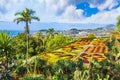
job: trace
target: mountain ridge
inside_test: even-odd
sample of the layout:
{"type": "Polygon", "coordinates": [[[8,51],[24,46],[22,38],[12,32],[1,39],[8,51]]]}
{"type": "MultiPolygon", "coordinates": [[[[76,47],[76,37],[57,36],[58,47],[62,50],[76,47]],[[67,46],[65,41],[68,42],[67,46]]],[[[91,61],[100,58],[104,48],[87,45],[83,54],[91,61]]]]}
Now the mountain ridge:
{"type": "MultiPolygon", "coordinates": [[[[116,27],[115,26],[114,24],[103,24],[89,23],[64,23],[50,22],[46,23],[48,22],[32,22],[32,24],[29,24],[31,30],[36,30],[45,29],[54,28],[56,30],[69,30],[73,28],[80,29],[93,29],[101,27],[112,28],[116,27]]],[[[23,24],[25,23],[21,23],[17,25],[16,23],[7,21],[0,21],[0,30],[24,30],[25,25],[23,24]]]]}

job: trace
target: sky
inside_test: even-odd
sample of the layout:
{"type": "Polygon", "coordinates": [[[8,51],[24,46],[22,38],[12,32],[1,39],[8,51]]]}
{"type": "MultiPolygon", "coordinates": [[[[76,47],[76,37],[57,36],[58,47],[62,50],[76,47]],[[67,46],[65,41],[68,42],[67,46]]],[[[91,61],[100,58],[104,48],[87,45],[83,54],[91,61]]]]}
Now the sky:
{"type": "Polygon", "coordinates": [[[0,0],[0,21],[13,21],[14,17],[15,18],[14,14],[17,12],[21,12],[22,11],[26,8],[32,9],[32,10],[36,11],[36,13],[35,15],[39,17],[41,21],[39,22],[50,22],[67,23],[90,23],[107,24],[115,24],[117,22],[116,19],[120,14],[120,0],[0,0]]]}

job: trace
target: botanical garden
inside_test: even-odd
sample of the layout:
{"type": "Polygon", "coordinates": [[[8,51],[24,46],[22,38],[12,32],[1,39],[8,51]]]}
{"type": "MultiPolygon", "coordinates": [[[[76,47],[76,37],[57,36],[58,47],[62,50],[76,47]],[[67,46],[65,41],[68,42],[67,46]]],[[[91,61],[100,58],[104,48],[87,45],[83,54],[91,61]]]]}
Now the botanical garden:
{"type": "Polygon", "coordinates": [[[24,33],[20,33],[16,36],[12,36],[11,34],[6,31],[1,31],[0,34],[0,80],[119,80],[120,78],[120,18],[118,15],[116,27],[114,31],[112,31],[109,37],[97,37],[93,34],[89,34],[88,37],[81,38],[81,37],[76,38],[73,36],[66,36],[62,34],[58,33],[52,28],[47,30],[47,35],[45,36],[40,32],[36,32],[34,35],[30,34],[29,26],[33,19],[34,20],[40,21],[39,17],[34,16],[35,11],[26,8],[26,9],[21,12],[14,13],[16,18],[13,20],[18,24],[21,22],[25,23],[25,29],[24,33]]]}

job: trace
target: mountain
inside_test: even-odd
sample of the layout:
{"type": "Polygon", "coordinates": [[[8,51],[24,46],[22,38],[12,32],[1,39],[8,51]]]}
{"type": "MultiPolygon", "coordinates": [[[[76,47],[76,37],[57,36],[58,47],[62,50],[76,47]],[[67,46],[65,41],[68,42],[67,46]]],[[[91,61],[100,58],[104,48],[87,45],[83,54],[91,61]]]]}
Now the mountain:
{"type": "Polygon", "coordinates": [[[109,24],[104,27],[107,29],[114,29],[115,27],[115,25],[113,24],[109,24]]]}

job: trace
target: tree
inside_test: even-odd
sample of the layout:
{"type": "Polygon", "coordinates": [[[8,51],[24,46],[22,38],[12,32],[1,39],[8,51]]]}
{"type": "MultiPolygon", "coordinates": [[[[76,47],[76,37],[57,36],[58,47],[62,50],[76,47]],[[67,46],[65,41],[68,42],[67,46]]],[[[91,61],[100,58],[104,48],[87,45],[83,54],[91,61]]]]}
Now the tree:
{"type": "Polygon", "coordinates": [[[54,68],[54,76],[60,77],[59,78],[59,80],[71,80],[71,79],[73,75],[71,74],[75,71],[75,67],[76,65],[73,61],[69,60],[58,60],[55,65],[54,68]]]}
{"type": "Polygon", "coordinates": [[[116,27],[119,32],[120,32],[120,16],[118,16],[117,19],[117,27],[116,27]]]}
{"type": "Polygon", "coordinates": [[[48,36],[50,38],[54,36],[55,30],[52,28],[51,28],[47,30],[48,36]]]}
{"type": "Polygon", "coordinates": [[[44,43],[44,37],[41,32],[37,32],[34,36],[35,38],[35,40],[37,44],[37,49],[36,47],[37,53],[43,52],[44,51],[43,47],[44,43]]]}
{"type": "Polygon", "coordinates": [[[11,44],[13,45],[11,45],[13,49],[15,54],[17,54],[17,56],[20,55],[20,58],[23,58],[21,59],[25,58],[26,50],[26,44],[25,46],[26,42],[26,35],[25,37],[24,33],[20,33],[22,34],[19,34],[16,36],[12,38],[12,43],[11,44]],[[21,55],[22,55],[22,56],[21,57],[21,55]]]}
{"type": "Polygon", "coordinates": [[[72,33],[74,37],[76,33],[77,35],[79,33],[78,29],[74,28],[73,28],[69,31],[71,31],[71,35],[72,33]]]}
{"type": "Polygon", "coordinates": [[[29,29],[29,25],[27,24],[31,23],[32,19],[33,20],[41,21],[40,20],[38,17],[34,16],[35,12],[35,11],[25,8],[22,12],[19,12],[15,13],[15,16],[19,15],[20,16],[16,18],[15,17],[14,22],[17,22],[17,24],[20,22],[25,22],[26,26],[25,27],[26,41],[27,46],[26,59],[27,61],[28,57],[28,41],[29,29]]]}
{"type": "Polygon", "coordinates": [[[91,33],[88,35],[89,40],[90,39],[92,39],[96,38],[95,34],[91,33]]]}
{"type": "Polygon", "coordinates": [[[37,41],[37,46],[41,47],[39,46],[43,44],[43,43],[42,39],[43,37],[41,32],[37,32],[35,35],[36,43],[37,41]]]}

